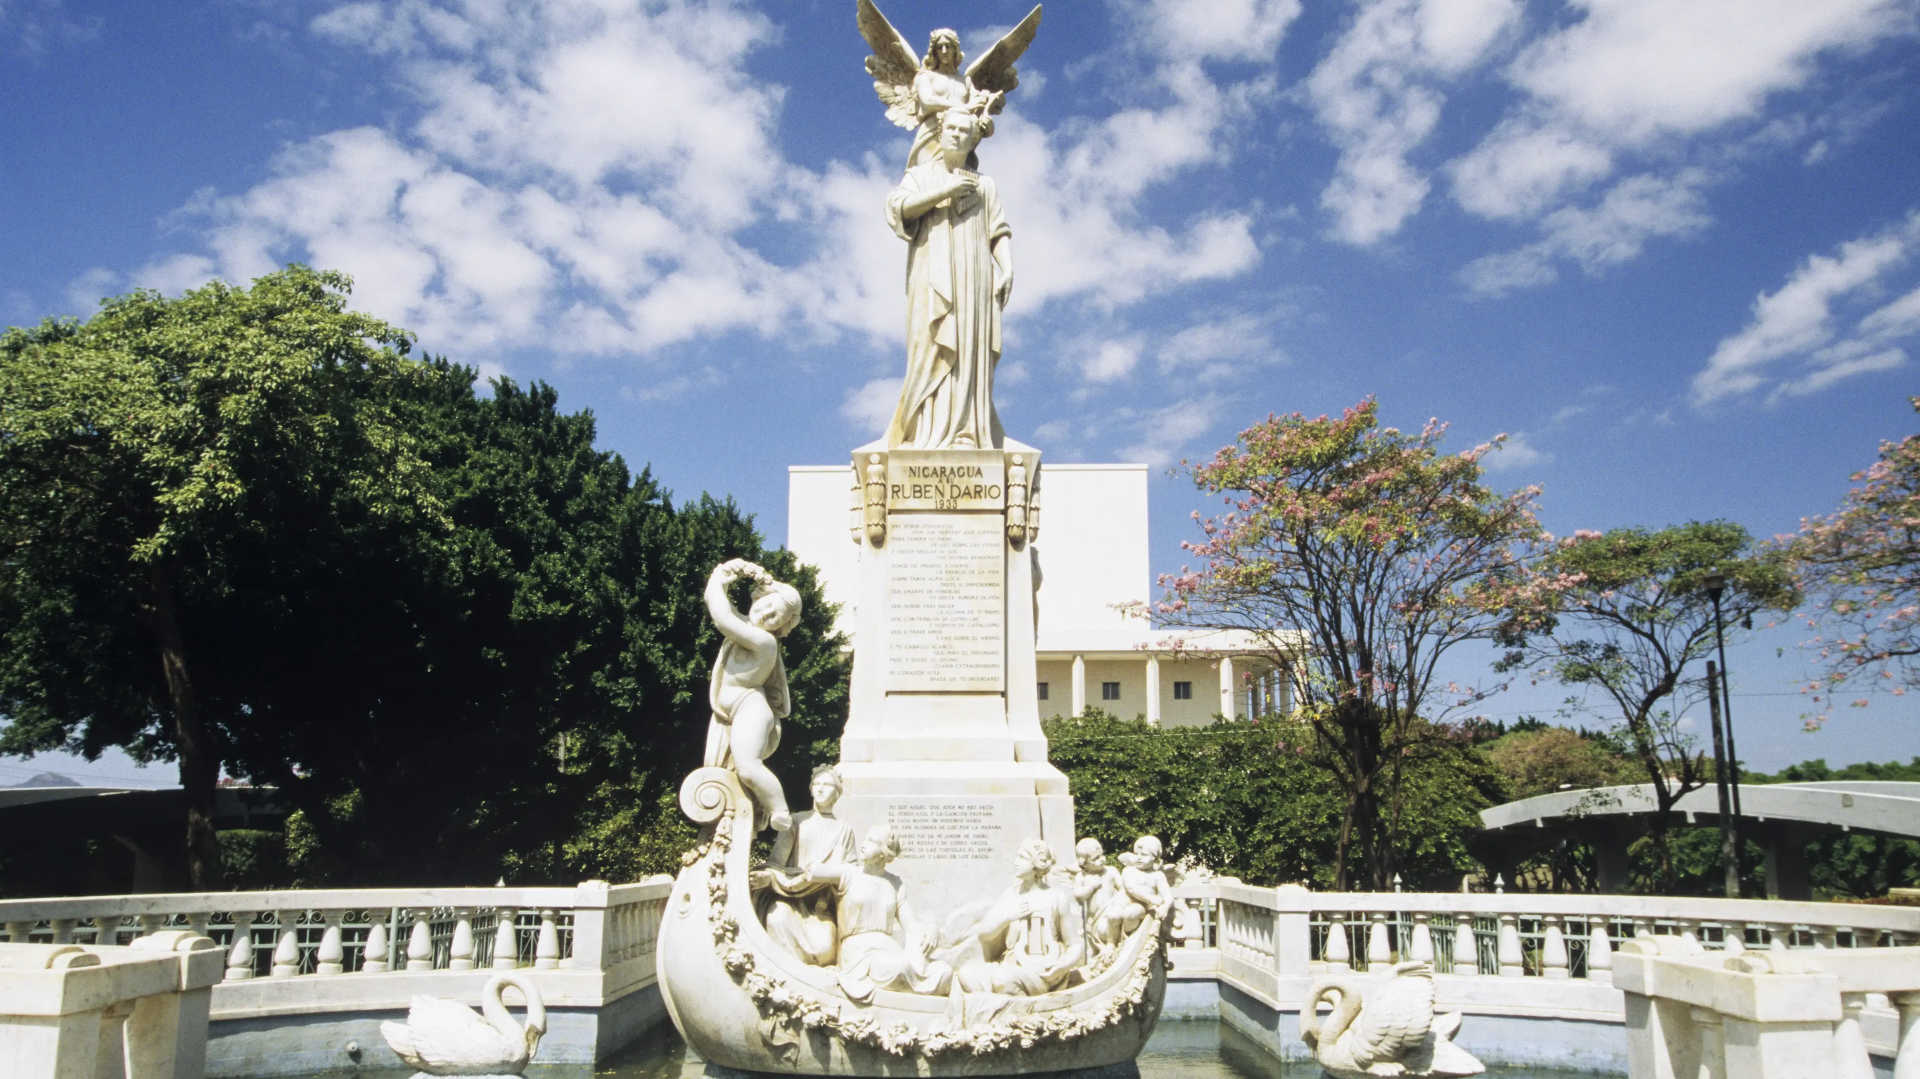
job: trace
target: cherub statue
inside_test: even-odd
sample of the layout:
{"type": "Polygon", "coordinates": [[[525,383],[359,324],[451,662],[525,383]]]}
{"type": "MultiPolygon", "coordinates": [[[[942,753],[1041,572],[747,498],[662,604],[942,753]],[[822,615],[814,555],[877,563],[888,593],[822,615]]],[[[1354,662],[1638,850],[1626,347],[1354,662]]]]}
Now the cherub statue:
{"type": "Polygon", "coordinates": [[[1107,864],[1102,844],[1095,837],[1085,837],[1074,848],[1079,863],[1073,886],[1074,895],[1080,904],[1087,938],[1096,952],[1104,953],[1123,938],[1118,917],[1127,900],[1118,870],[1107,864]]]}
{"type": "Polygon", "coordinates": [[[755,871],[750,877],[753,888],[766,890],[757,897],[760,914],[770,936],[804,961],[815,966],[833,966],[837,959],[838,933],[830,883],[808,878],[806,870],[827,865],[853,865],[856,861],[856,841],[852,827],[832,814],[844,784],[837,767],[825,764],[815,769],[809,784],[814,808],[794,814],[792,828],[775,836],[766,867],[755,871]]]}
{"type": "Polygon", "coordinates": [[[1131,854],[1121,856],[1123,867],[1119,874],[1126,900],[1118,909],[1119,932],[1123,935],[1131,934],[1148,916],[1156,920],[1165,916],[1173,900],[1172,891],[1161,863],[1163,851],[1160,841],[1155,836],[1142,836],[1136,840],[1131,854]]]}
{"type": "Polygon", "coordinates": [[[1042,18],[1040,5],[961,74],[963,58],[957,33],[947,28],[931,33],[927,53],[921,58],[870,0],[858,0],[857,23],[874,54],[865,63],[879,97],[888,108],[887,118],[902,128],[917,129],[907,163],[909,168],[926,160],[938,140],[941,115],[951,107],[970,106],[997,115],[1004,106],[1005,94],[1019,85],[1015,63],[1031,44],[1042,18]]]}
{"type": "Polygon", "coordinates": [[[726,639],[716,657],[710,680],[710,722],[704,761],[705,766],[731,768],[757,804],[757,815],[778,832],[787,830],[793,823],[780,783],[763,761],[778,747],[782,720],[790,714],[791,700],[778,641],[799,623],[802,598],[793,586],[777,581],[763,567],[735,558],[714,569],[705,591],[705,601],[714,623],[726,639]],[[733,609],[726,590],[737,580],[753,581],[751,609],[743,616],[733,609]]]}

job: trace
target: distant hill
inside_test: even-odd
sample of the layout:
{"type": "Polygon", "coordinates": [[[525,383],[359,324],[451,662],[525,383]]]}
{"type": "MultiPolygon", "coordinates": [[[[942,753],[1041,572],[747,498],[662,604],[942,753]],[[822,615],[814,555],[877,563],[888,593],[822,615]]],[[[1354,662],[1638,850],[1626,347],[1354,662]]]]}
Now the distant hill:
{"type": "Polygon", "coordinates": [[[72,778],[53,772],[43,772],[13,786],[14,789],[28,788],[79,787],[83,785],[72,778]]]}

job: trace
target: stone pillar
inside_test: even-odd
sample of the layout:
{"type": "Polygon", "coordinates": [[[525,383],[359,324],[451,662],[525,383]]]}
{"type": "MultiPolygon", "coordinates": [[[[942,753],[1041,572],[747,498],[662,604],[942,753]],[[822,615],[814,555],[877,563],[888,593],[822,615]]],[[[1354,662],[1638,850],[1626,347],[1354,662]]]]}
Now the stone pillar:
{"type": "Polygon", "coordinates": [[[1160,662],[1158,657],[1150,654],[1146,662],[1146,718],[1150,725],[1159,726],[1161,722],[1161,689],[1160,662]]]}
{"type": "Polygon", "coordinates": [[[1078,717],[1084,714],[1087,702],[1086,683],[1086,671],[1084,657],[1080,655],[1075,655],[1072,662],[1071,691],[1071,716],[1078,717]]]}
{"type": "Polygon", "coordinates": [[[1235,674],[1233,658],[1229,655],[1222,655],[1219,662],[1220,680],[1220,713],[1227,720],[1233,720],[1238,717],[1237,698],[1237,680],[1235,674]]]}

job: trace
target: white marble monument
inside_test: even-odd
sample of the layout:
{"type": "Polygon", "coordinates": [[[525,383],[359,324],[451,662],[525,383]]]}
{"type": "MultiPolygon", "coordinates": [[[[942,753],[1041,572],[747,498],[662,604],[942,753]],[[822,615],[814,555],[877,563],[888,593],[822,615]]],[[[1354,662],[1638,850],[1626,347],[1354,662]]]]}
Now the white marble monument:
{"type": "Polygon", "coordinates": [[[1152,1031],[1163,991],[1171,897],[1152,837],[1143,838],[1121,872],[1099,865],[1098,844],[1077,853],[1067,778],[1048,762],[1036,698],[1036,539],[1042,454],[1005,436],[994,407],[993,380],[1013,277],[1012,231],[976,150],[1017,80],[1013,65],[1039,27],[1039,7],[963,73],[957,35],[936,30],[923,60],[868,0],[858,0],[859,27],[875,53],[867,65],[891,118],[917,132],[903,177],[884,203],[887,222],[907,246],[907,370],[899,403],[884,435],[851,454],[851,523],[859,548],[858,648],[840,764],[813,777],[814,809],[794,815],[764,759],[777,748],[788,701],[778,642],[799,614],[799,596],[758,567],[734,561],[715,569],[706,601],[726,640],[713,670],[713,719],[705,764],[682,784],[681,807],[706,828],[676,882],[659,940],[661,994],[682,1033],[706,1061],[738,1069],[811,1074],[985,1075],[1058,1071],[1131,1061],[1152,1031]],[[754,604],[743,616],[727,597],[734,581],[752,581],[754,604]],[[754,864],[750,850],[763,829],[775,834],[767,864],[754,864]]]}

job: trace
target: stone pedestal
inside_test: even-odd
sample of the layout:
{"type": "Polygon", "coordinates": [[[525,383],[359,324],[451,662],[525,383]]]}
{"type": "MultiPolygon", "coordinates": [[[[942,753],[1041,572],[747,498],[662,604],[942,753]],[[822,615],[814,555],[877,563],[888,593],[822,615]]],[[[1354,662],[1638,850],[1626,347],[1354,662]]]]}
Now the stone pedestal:
{"type": "Polygon", "coordinates": [[[994,898],[1009,885],[1014,852],[1026,839],[1042,838],[1066,861],[1074,844],[1073,811],[1065,776],[1049,764],[1037,714],[1034,595],[1038,580],[1026,528],[1039,486],[1040,452],[1009,440],[1002,450],[889,450],[880,442],[854,452],[854,538],[861,548],[852,695],[840,766],[847,786],[835,812],[862,833],[875,822],[892,825],[905,851],[891,866],[918,912],[944,921],[959,910],[994,898]]]}

